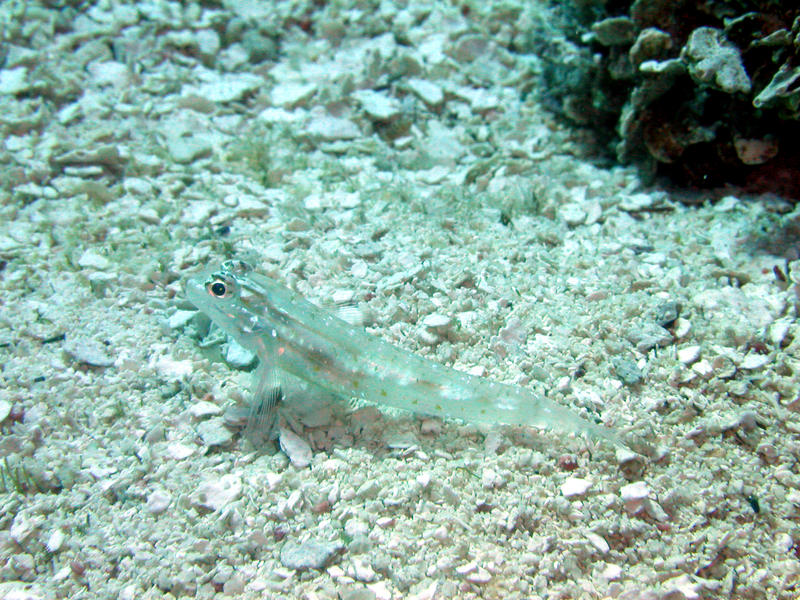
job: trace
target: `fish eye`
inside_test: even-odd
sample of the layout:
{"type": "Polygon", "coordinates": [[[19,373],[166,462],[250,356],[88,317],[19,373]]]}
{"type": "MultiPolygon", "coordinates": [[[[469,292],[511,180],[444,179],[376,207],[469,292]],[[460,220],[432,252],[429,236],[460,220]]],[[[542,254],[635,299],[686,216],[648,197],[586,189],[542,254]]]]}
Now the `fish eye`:
{"type": "Polygon", "coordinates": [[[219,279],[217,279],[207,284],[207,289],[210,294],[215,297],[220,298],[224,298],[230,295],[228,287],[226,283],[219,279]]]}

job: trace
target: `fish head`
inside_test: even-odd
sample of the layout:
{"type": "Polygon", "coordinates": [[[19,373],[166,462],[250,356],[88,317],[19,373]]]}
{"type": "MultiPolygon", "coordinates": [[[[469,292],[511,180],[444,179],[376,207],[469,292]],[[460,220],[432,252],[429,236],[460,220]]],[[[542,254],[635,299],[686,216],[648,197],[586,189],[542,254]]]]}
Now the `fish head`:
{"type": "Polygon", "coordinates": [[[244,347],[252,351],[257,351],[261,346],[258,340],[264,336],[266,328],[262,317],[268,293],[250,278],[252,268],[245,262],[238,260],[229,260],[194,277],[189,278],[186,285],[186,298],[204,313],[219,327],[244,347]]]}

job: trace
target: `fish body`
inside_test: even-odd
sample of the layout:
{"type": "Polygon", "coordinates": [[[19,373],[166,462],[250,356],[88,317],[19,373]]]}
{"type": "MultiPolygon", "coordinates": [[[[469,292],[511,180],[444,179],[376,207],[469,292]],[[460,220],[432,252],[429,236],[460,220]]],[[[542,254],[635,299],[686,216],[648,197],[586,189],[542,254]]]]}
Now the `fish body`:
{"type": "Polygon", "coordinates": [[[231,260],[188,281],[186,292],[189,300],[238,343],[258,356],[260,364],[256,374],[253,403],[248,428],[251,432],[271,427],[274,420],[274,406],[280,398],[279,370],[345,397],[356,397],[376,404],[433,416],[458,418],[469,423],[520,425],[573,433],[623,446],[612,432],[582,418],[568,409],[524,388],[470,375],[403,350],[344,321],[309,302],[297,293],[258,273],[242,261],[231,260]]]}

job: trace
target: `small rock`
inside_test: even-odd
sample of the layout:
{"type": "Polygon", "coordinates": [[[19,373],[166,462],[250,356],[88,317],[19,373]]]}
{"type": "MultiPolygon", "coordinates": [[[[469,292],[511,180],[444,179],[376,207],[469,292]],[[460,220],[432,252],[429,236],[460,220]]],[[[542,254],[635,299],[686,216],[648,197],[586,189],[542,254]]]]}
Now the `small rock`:
{"type": "Polygon", "coordinates": [[[734,148],[738,157],[743,164],[750,165],[756,165],[765,163],[775,157],[779,151],[778,141],[768,136],[762,139],[734,138],[734,148]]]}
{"type": "Polygon", "coordinates": [[[360,90],[352,94],[357,99],[365,113],[372,119],[380,121],[389,121],[396,118],[400,115],[400,104],[396,99],[392,98],[385,94],[371,90],[360,90]]]}
{"type": "Polygon", "coordinates": [[[669,520],[669,516],[659,503],[651,499],[644,499],[643,505],[647,514],[652,518],[660,522],[665,522],[669,520]]]}
{"type": "Polygon", "coordinates": [[[612,359],[612,365],[614,372],[625,385],[635,385],[641,382],[643,378],[643,374],[642,372],[634,361],[626,357],[621,356],[617,356],[612,359]]]}
{"type": "Polygon", "coordinates": [[[218,415],[222,414],[222,409],[217,405],[209,401],[201,400],[192,405],[189,409],[189,413],[196,418],[202,418],[213,415],[218,415]]]}
{"type": "Polygon", "coordinates": [[[350,518],[345,524],[344,530],[346,535],[350,538],[356,538],[362,536],[366,536],[369,532],[369,526],[366,522],[356,518],[350,518]]]}
{"type": "Polygon", "coordinates": [[[339,593],[340,600],[376,600],[377,598],[376,593],[370,589],[366,588],[356,588],[354,589],[346,590],[339,593]]]}
{"type": "Polygon", "coordinates": [[[166,511],[170,502],[170,496],[165,491],[157,490],[150,494],[148,497],[146,505],[148,511],[152,514],[160,514],[166,511]]]}
{"type": "Polygon", "coordinates": [[[622,571],[621,567],[617,565],[613,564],[608,564],[601,573],[602,578],[608,581],[613,581],[618,579],[621,577],[622,571]]]}
{"type": "Polygon", "coordinates": [[[768,327],[767,334],[769,341],[774,345],[778,347],[783,347],[789,338],[789,333],[791,329],[791,321],[788,319],[781,319],[774,322],[768,327]]]}
{"type": "Polygon", "coordinates": [[[176,162],[182,164],[187,164],[192,162],[197,159],[211,154],[212,149],[211,145],[206,136],[196,135],[187,135],[183,136],[172,136],[168,137],[166,143],[168,152],[171,158],[176,162]]]}
{"type": "Polygon", "coordinates": [[[491,574],[487,570],[482,568],[478,568],[477,570],[473,572],[468,574],[465,579],[471,583],[478,584],[484,584],[488,583],[491,579],[491,574]]]}
{"type": "Polygon", "coordinates": [[[172,330],[180,330],[187,326],[197,313],[197,311],[191,310],[178,310],[167,319],[167,326],[172,330]]]}
{"type": "Polygon", "coordinates": [[[429,330],[438,334],[442,334],[445,333],[452,323],[452,320],[449,316],[437,313],[431,313],[424,317],[422,322],[423,326],[429,330]]]}
{"type": "Polygon", "coordinates": [[[288,82],[274,85],[270,95],[272,104],[276,106],[280,106],[288,108],[293,108],[298,105],[306,103],[316,92],[317,86],[311,83],[288,82]]]}
{"type": "Polygon", "coordinates": [[[649,489],[645,482],[639,481],[623,486],[619,491],[624,502],[631,502],[640,501],[648,497],[649,493],[649,489]]]}
{"type": "Polygon", "coordinates": [[[247,73],[235,74],[227,74],[221,77],[214,73],[209,76],[210,80],[197,86],[185,86],[181,91],[182,96],[195,95],[212,102],[219,103],[235,102],[241,100],[244,96],[256,91],[264,85],[264,78],[247,73]]]}
{"type": "Polygon", "coordinates": [[[636,348],[640,352],[644,354],[656,346],[663,347],[669,345],[672,341],[672,336],[669,331],[653,323],[645,323],[636,328],[629,330],[626,337],[636,348]]]}
{"type": "Polygon", "coordinates": [[[114,359],[108,352],[106,346],[92,339],[79,337],[79,338],[68,337],[65,343],[64,348],[68,355],[79,362],[90,366],[99,367],[111,367],[114,363],[114,359]]]}
{"type": "Polygon", "coordinates": [[[584,495],[590,489],[593,484],[591,480],[575,477],[568,477],[561,486],[561,492],[563,496],[567,498],[584,495]]]}
{"type": "Polygon", "coordinates": [[[197,432],[206,446],[221,446],[226,445],[232,441],[233,433],[225,425],[223,417],[218,417],[200,423],[197,427],[197,432]]]}
{"type": "Polygon", "coordinates": [[[573,227],[580,225],[584,223],[587,215],[578,203],[569,203],[562,206],[559,210],[559,214],[560,216],[568,226],[573,227]]]}
{"type": "Polygon", "coordinates": [[[269,59],[274,59],[278,53],[278,48],[275,40],[268,36],[262,34],[254,28],[248,28],[243,35],[241,44],[246,53],[249,62],[253,64],[257,64],[269,59]]]}
{"type": "Polygon", "coordinates": [[[229,338],[225,350],[225,361],[230,365],[235,368],[242,370],[248,369],[256,362],[257,358],[256,354],[245,348],[233,338],[229,338]]]}
{"type": "Polygon", "coordinates": [[[656,324],[662,327],[667,328],[671,327],[675,322],[679,316],[680,306],[676,301],[668,300],[670,301],[663,302],[656,307],[654,313],[654,320],[656,324]]]}
{"type": "Polygon", "coordinates": [[[203,29],[196,32],[195,36],[199,52],[202,56],[210,59],[214,57],[219,53],[221,42],[219,34],[213,29],[203,29]]]}
{"type": "Polygon", "coordinates": [[[4,422],[8,418],[11,413],[12,405],[9,401],[4,400],[0,400],[0,423],[4,422]]]}
{"type": "Polygon", "coordinates": [[[595,548],[600,552],[604,554],[610,551],[610,546],[604,538],[597,534],[593,532],[587,532],[585,535],[586,538],[592,545],[595,548]]]}
{"type": "Polygon", "coordinates": [[[121,88],[130,84],[131,78],[131,73],[129,69],[125,64],[114,61],[107,61],[103,62],[92,62],[87,66],[87,70],[91,78],[92,82],[100,86],[111,86],[117,88],[121,88]]]}
{"type": "Polygon", "coordinates": [[[61,548],[66,537],[62,529],[55,529],[50,535],[45,543],[45,547],[48,552],[52,554],[58,552],[61,548]]]}
{"type": "Polygon", "coordinates": [[[312,450],[308,442],[289,429],[281,427],[279,437],[279,443],[282,450],[288,457],[293,465],[298,468],[305,468],[310,464],[313,456],[312,450]]]}
{"type": "Polygon", "coordinates": [[[356,496],[360,498],[367,499],[372,499],[378,496],[380,489],[377,483],[374,479],[369,479],[360,486],[356,491],[356,496]]]}
{"type": "Polygon", "coordinates": [[[19,66],[12,69],[8,69],[0,70],[0,94],[13,95],[27,91],[31,86],[26,67],[19,66]]]}
{"type": "Polygon", "coordinates": [[[692,345],[681,348],[677,352],[678,361],[685,365],[691,364],[699,360],[701,352],[701,347],[698,345],[692,345]]]}
{"type": "Polygon", "coordinates": [[[137,177],[127,177],[123,182],[123,189],[129,194],[145,196],[152,194],[154,189],[152,184],[145,179],[137,177]]]}
{"type": "Polygon", "coordinates": [[[233,474],[227,474],[215,479],[206,481],[201,484],[193,495],[193,504],[213,510],[220,510],[240,497],[242,490],[242,482],[240,476],[233,474]]]}
{"type": "Polygon", "coordinates": [[[675,321],[674,326],[674,333],[675,337],[679,339],[684,338],[690,333],[691,329],[691,322],[679,316],[675,321]]]}
{"type": "Polygon", "coordinates": [[[194,447],[176,442],[170,444],[167,448],[167,453],[169,457],[175,460],[182,460],[192,455],[195,451],[194,447]]]}
{"type": "Polygon", "coordinates": [[[235,200],[237,217],[264,217],[268,215],[270,211],[269,205],[262,201],[249,195],[239,194],[235,200]]]}
{"type": "Polygon", "coordinates": [[[629,212],[641,212],[653,208],[656,200],[651,194],[643,193],[636,193],[638,194],[625,195],[622,197],[618,205],[619,209],[629,212]]]}
{"type": "Polygon", "coordinates": [[[127,160],[120,153],[117,144],[104,144],[87,148],[79,148],[67,151],[51,160],[59,165],[100,165],[114,170],[118,170],[125,167],[127,160]]]}
{"type": "Polygon", "coordinates": [[[760,369],[768,364],[771,360],[769,355],[765,355],[754,353],[749,353],[744,358],[739,365],[740,368],[747,370],[755,370],[760,369]]]}
{"type": "Polygon", "coordinates": [[[355,138],[360,136],[360,131],[357,125],[349,120],[341,118],[326,116],[314,118],[308,125],[306,129],[306,134],[314,140],[326,142],[330,141],[347,140],[355,138]]]}
{"type": "Polygon", "coordinates": [[[88,268],[100,270],[107,270],[111,265],[110,261],[95,250],[89,247],[81,256],[78,260],[78,265],[83,268],[88,268]]]}
{"type": "Polygon", "coordinates": [[[415,78],[410,78],[407,83],[408,89],[429,106],[434,107],[440,106],[444,100],[444,95],[440,86],[423,79],[415,78]]]}
{"type": "Polygon", "coordinates": [[[280,553],[280,560],[282,565],[287,568],[300,571],[311,569],[323,569],[330,565],[344,550],[344,546],[337,542],[325,542],[312,539],[304,542],[288,541],[282,547],[280,553]]]}

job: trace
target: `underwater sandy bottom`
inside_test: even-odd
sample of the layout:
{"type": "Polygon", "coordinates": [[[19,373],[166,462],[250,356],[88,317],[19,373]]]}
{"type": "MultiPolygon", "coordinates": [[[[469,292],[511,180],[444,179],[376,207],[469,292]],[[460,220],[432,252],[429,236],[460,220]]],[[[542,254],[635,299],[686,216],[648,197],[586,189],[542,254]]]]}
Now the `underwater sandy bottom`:
{"type": "MultiPolygon", "coordinates": [[[[350,7],[346,30],[309,37],[292,22],[292,6],[277,2],[270,18],[285,25],[275,59],[253,67],[238,44],[214,48],[215,25],[243,6],[219,9],[142,4],[96,7],[57,27],[49,8],[28,13],[0,79],[4,134],[0,269],[0,596],[6,598],[292,598],[315,599],[574,598],[796,598],[798,591],[799,444],[797,211],[783,199],[728,191],[677,197],[668,190],[645,187],[633,169],[599,167],[588,158],[586,137],[568,130],[541,108],[524,77],[538,59],[511,54],[485,22],[448,7],[382,5],[379,11],[350,7]],[[445,365],[533,389],[622,435],[632,452],[620,452],[589,439],[526,428],[486,427],[393,411],[325,394],[311,385],[286,379],[281,419],[293,442],[254,449],[240,434],[253,364],[182,297],[185,276],[231,257],[241,258],[321,306],[356,305],[371,333],[445,365]],[[127,55],[108,51],[112,40],[124,40],[127,55]]],[[[330,6],[314,17],[321,24],[343,21],[330,6]]]]}

